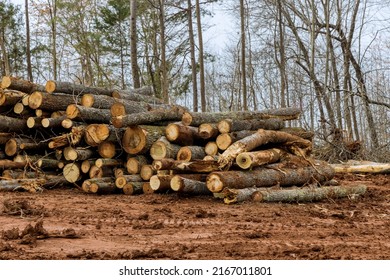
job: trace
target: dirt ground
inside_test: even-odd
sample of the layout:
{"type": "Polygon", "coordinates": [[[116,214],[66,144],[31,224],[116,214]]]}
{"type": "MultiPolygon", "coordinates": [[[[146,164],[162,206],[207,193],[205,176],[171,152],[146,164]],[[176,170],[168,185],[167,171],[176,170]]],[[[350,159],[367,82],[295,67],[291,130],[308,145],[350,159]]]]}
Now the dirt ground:
{"type": "Polygon", "coordinates": [[[86,194],[76,188],[48,190],[41,193],[13,192],[0,192],[0,259],[204,259],[390,259],[390,175],[346,176],[336,178],[345,186],[363,182],[368,188],[366,194],[355,199],[339,199],[313,203],[297,204],[278,204],[247,202],[234,205],[226,205],[221,201],[211,197],[188,197],[175,194],[152,194],[135,196],[115,195],[98,196],[86,194]]]}

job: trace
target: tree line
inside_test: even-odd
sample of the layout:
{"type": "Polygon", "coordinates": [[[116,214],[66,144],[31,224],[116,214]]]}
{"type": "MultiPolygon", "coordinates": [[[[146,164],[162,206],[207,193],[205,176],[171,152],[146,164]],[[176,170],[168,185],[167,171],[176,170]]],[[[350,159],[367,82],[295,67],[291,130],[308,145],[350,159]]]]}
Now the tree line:
{"type": "Polygon", "coordinates": [[[389,156],[390,136],[390,103],[389,82],[390,78],[389,39],[386,35],[390,27],[390,21],[387,17],[388,1],[366,0],[348,1],[336,0],[306,1],[284,0],[203,0],[82,0],[78,1],[60,0],[26,0],[24,6],[19,6],[7,1],[0,1],[0,38],[1,74],[19,76],[37,82],[43,82],[49,79],[72,81],[89,85],[123,88],[152,85],[156,96],[168,102],[182,104],[196,111],[253,110],[268,108],[295,106],[302,109],[304,113],[298,122],[300,126],[315,131],[319,143],[335,144],[340,137],[349,142],[359,142],[377,158],[389,156]],[[223,49],[211,48],[203,38],[209,27],[207,21],[216,9],[223,10],[233,21],[233,31],[223,49]]]}

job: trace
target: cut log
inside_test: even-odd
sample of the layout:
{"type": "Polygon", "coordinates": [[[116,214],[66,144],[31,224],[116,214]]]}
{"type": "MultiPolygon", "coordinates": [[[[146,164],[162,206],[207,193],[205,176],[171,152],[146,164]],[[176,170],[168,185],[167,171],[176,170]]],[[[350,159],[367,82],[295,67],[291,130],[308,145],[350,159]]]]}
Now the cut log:
{"type": "Polygon", "coordinates": [[[249,136],[235,142],[226,149],[219,158],[220,168],[230,167],[233,161],[240,153],[252,151],[256,148],[269,143],[289,145],[292,148],[290,149],[293,153],[306,157],[311,151],[312,146],[311,141],[290,134],[285,132],[265,130],[259,129],[257,132],[249,136]]]}
{"type": "Polygon", "coordinates": [[[42,118],[40,117],[29,117],[26,122],[27,127],[30,128],[37,128],[42,127],[42,118]]]}
{"type": "Polygon", "coordinates": [[[82,160],[80,168],[82,173],[87,174],[89,171],[91,167],[91,166],[95,164],[95,160],[93,159],[88,159],[83,161],[82,160]]]}
{"type": "Polygon", "coordinates": [[[272,163],[274,163],[280,160],[281,158],[285,153],[284,151],[276,148],[272,149],[270,149],[252,152],[245,152],[238,155],[236,159],[236,163],[239,167],[243,169],[247,169],[272,163]]]}
{"type": "Polygon", "coordinates": [[[48,145],[49,149],[54,149],[62,147],[72,145],[70,146],[74,146],[80,143],[84,136],[85,130],[85,126],[75,126],[77,127],[72,127],[71,132],[54,137],[49,140],[51,140],[48,145]]]}
{"type": "Polygon", "coordinates": [[[283,120],[293,120],[298,118],[301,113],[301,110],[297,108],[281,108],[279,109],[271,109],[260,111],[240,111],[218,112],[187,112],[183,115],[182,122],[185,126],[186,125],[198,126],[203,123],[217,123],[225,119],[243,120],[248,119],[266,119],[277,118],[283,120]]]}
{"type": "Polygon", "coordinates": [[[108,141],[104,141],[98,145],[98,152],[100,156],[100,157],[109,159],[113,158],[116,154],[116,146],[114,142],[108,141]]]}
{"type": "Polygon", "coordinates": [[[105,124],[89,124],[86,128],[84,138],[87,144],[94,147],[98,146],[99,144],[108,138],[110,134],[110,130],[109,125],[105,124]]]}
{"type": "Polygon", "coordinates": [[[33,179],[21,179],[1,180],[0,183],[0,191],[6,191],[25,190],[30,192],[34,192],[42,190],[42,187],[46,180],[41,178],[37,179],[33,179]]]}
{"type": "Polygon", "coordinates": [[[127,175],[128,175],[125,170],[124,168],[120,167],[116,167],[112,170],[114,170],[114,177],[116,178],[120,176],[127,175]]]}
{"type": "Polygon", "coordinates": [[[219,133],[217,124],[211,123],[204,123],[198,126],[198,133],[201,138],[206,139],[215,139],[218,135],[219,133]]]}
{"type": "Polygon", "coordinates": [[[148,87],[142,87],[139,89],[135,89],[131,91],[115,90],[112,94],[113,97],[122,99],[126,100],[130,100],[140,102],[145,102],[155,104],[162,104],[166,103],[162,100],[158,98],[148,95],[143,94],[144,91],[148,92],[150,91],[150,87],[146,86],[148,87]]]}
{"type": "Polygon", "coordinates": [[[209,142],[205,145],[205,146],[204,150],[207,156],[208,155],[213,156],[217,155],[219,150],[218,147],[217,143],[213,141],[209,142]]]}
{"type": "Polygon", "coordinates": [[[66,147],[63,152],[64,158],[69,161],[83,161],[89,159],[95,155],[96,154],[95,150],[86,148],[79,147],[75,147],[69,146],[70,147],[66,147]]]}
{"type": "Polygon", "coordinates": [[[153,163],[153,167],[157,170],[172,170],[185,171],[197,173],[204,173],[216,171],[220,170],[218,162],[214,161],[211,161],[199,160],[191,162],[187,162],[179,161],[171,159],[162,159],[160,160],[154,160],[153,163]]]}
{"type": "Polygon", "coordinates": [[[49,94],[44,92],[34,91],[30,96],[28,100],[28,106],[32,109],[38,109],[38,108],[52,112],[57,111],[65,111],[70,104],[80,104],[80,99],[74,96],[63,94],[49,94]]]}
{"type": "Polygon", "coordinates": [[[181,147],[181,146],[174,144],[167,140],[168,139],[164,136],[163,136],[153,143],[150,149],[150,154],[152,158],[156,160],[166,158],[176,158],[177,154],[181,147]]]}
{"type": "Polygon", "coordinates": [[[208,161],[218,161],[219,156],[217,155],[206,155],[203,159],[203,160],[208,161]]]}
{"type": "Polygon", "coordinates": [[[107,96],[99,95],[87,94],[83,94],[81,101],[81,105],[87,107],[92,107],[100,109],[109,109],[113,108],[112,112],[116,112],[115,106],[120,106],[118,105],[113,105],[118,103],[121,104],[123,112],[127,112],[127,114],[145,112],[151,109],[149,104],[143,102],[139,102],[128,100],[119,99],[107,96]]]}
{"type": "Polygon", "coordinates": [[[10,133],[1,133],[0,131],[0,145],[6,144],[8,140],[12,139],[14,136],[14,134],[10,133]]]}
{"type": "Polygon", "coordinates": [[[3,76],[1,84],[1,88],[6,89],[18,90],[19,91],[30,94],[34,91],[44,91],[45,89],[43,86],[33,83],[29,81],[9,76],[3,76]]]}
{"type": "Polygon", "coordinates": [[[82,184],[82,190],[87,193],[91,192],[90,191],[90,186],[94,183],[112,183],[113,181],[111,177],[103,177],[101,178],[96,178],[84,180],[82,184]]]}
{"type": "Polygon", "coordinates": [[[41,169],[58,169],[58,168],[62,169],[65,165],[65,164],[63,161],[51,158],[43,157],[36,161],[36,166],[40,168],[41,169]]]}
{"type": "Polygon", "coordinates": [[[95,165],[100,168],[105,166],[108,167],[112,167],[121,166],[123,165],[123,161],[121,159],[105,158],[100,158],[95,161],[95,165]]]}
{"type": "Polygon", "coordinates": [[[76,162],[72,163],[69,163],[64,166],[63,171],[63,175],[68,182],[73,183],[77,182],[78,181],[82,178],[80,170],[80,164],[76,162]]]}
{"type": "Polygon", "coordinates": [[[13,108],[13,112],[18,115],[23,116],[32,116],[33,114],[33,112],[28,107],[24,105],[20,102],[18,103],[16,103],[13,108]]]}
{"type": "Polygon", "coordinates": [[[89,87],[84,85],[71,83],[72,82],[64,82],[60,81],[48,80],[45,86],[45,90],[49,93],[62,93],[70,95],[76,95],[74,96],[82,95],[87,93],[99,95],[104,95],[111,96],[113,92],[113,90],[104,88],[94,87],[89,87]]]}
{"type": "Polygon", "coordinates": [[[221,120],[218,124],[218,129],[220,133],[227,133],[246,130],[256,130],[260,129],[273,130],[279,130],[284,128],[284,124],[283,120],[279,119],[274,119],[252,119],[248,120],[232,119],[227,119],[221,120]]]}
{"type": "Polygon", "coordinates": [[[129,195],[133,195],[142,194],[143,192],[143,182],[130,182],[126,184],[125,184],[122,189],[124,194],[129,195]]]}
{"type": "Polygon", "coordinates": [[[176,175],[172,177],[170,184],[172,190],[183,193],[194,195],[211,195],[212,193],[207,187],[206,183],[204,182],[191,179],[185,178],[180,175],[176,175]]]}
{"type": "Polygon", "coordinates": [[[0,90],[0,107],[8,107],[13,106],[21,101],[24,96],[26,96],[26,93],[20,91],[10,90],[0,90]]]}
{"type": "Polygon", "coordinates": [[[62,116],[53,118],[52,117],[48,118],[43,118],[41,122],[41,123],[44,128],[61,127],[62,125],[62,121],[68,118],[65,116],[62,116]]]}
{"type": "Polygon", "coordinates": [[[26,121],[25,121],[21,119],[4,116],[5,115],[0,115],[0,132],[24,132],[27,128],[27,126],[26,121]]]}
{"type": "MultiPolygon", "coordinates": [[[[359,185],[355,186],[335,186],[312,188],[283,189],[281,190],[257,191],[252,194],[252,200],[259,202],[284,202],[288,203],[301,202],[311,202],[318,201],[326,199],[335,199],[348,197],[352,197],[352,198],[365,193],[367,188],[365,185],[359,185]]],[[[226,201],[230,203],[230,200],[226,201]]]]}
{"type": "Polygon", "coordinates": [[[154,169],[152,165],[142,165],[140,172],[140,175],[142,179],[146,181],[150,180],[150,178],[154,175],[156,175],[157,171],[154,169]]]}
{"type": "Polygon", "coordinates": [[[189,146],[193,145],[196,140],[200,140],[201,139],[203,143],[204,141],[205,140],[201,138],[198,133],[198,129],[196,127],[186,126],[183,125],[179,123],[172,123],[167,126],[166,125],[165,134],[166,138],[171,142],[177,144],[181,146],[189,146]]]}
{"type": "Polygon", "coordinates": [[[69,119],[74,120],[72,119],[79,120],[86,122],[104,123],[109,124],[111,120],[111,118],[110,111],[106,109],[99,109],[90,107],[90,108],[74,104],[69,104],[66,110],[66,114],[69,119]]]}
{"type": "Polygon", "coordinates": [[[162,192],[171,190],[170,186],[170,182],[173,176],[174,175],[153,175],[150,179],[150,187],[155,191],[162,192]]]}
{"type": "Polygon", "coordinates": [[[176,159],[180,161],[185,161],[189,162],[190,161],[199,160],[203,159],[206,155],[204,148],[205,147],[197,146],[187,146],[180,148],[180,150],[178,151],[177,158],[176,159]]]}
{"type": "MultiPolygon", "coordinates": [[[[35,116],[37,117],[46,118],[50,117],[52,113],[47,111],[45,111],[41,109],[35,109],[35,116]]],[[[55,112],[60,112],[58,111],[57,111],[55,112]]]]}
{"type": "Polygon", "coordinates": [[[142,182],[142,179],[140,175],[122,175],[124,176],[120,176],[115,179],[115,186],[119,188],[123,188],[127,183],[132,182],[142,182]]]}
{"type": "Polygon", "coordinates": [[[133,157],[131,157],[129,158],[126,163],[126,169],[129,174],[139,174],[143,165],[146,165],[151,164],[151,160],[147,157],[143,155],[137,155],[133,157]]]}
{"type": "Polygon", "coordinates": [[[282,168],[271,169],[273,165],[269,165],[268,168],[261,168],[255,169],[249,172],[247,171],[229,171],[213,172],[208,175],[207,182],[207,186],[211,192],[220,192],[225,188],[235,188],[239,189],[253,187],[253,186],[260,187],[268,187],[276,185],[285,186],[301,185],[308,184],[314,181],[319,183],[323,183],[332,179],[334,175],[334,171],[332,167],[326,163],[321,161],[315,161],[315,165],[298,168],[282,168]]]}
{"type": "Polygon", "coordinates": [[[2,159],[1,161],[0,159],[0,169],[12,169],[23,168],[27,166],[28,164],[29,163],[25,161],[21,162],[15,162],[11,160],[6,159],[2,159]]]}
{"type": "Polygon", "coordinates": [[[386,163],[366,162],[361,162],[352,164],[347,162],[348,163],[340,164],[331,164],[331,165],[334,169],[336,173],[370,173],[377,174],[375,173],[382,174],[390,174],[390,163],[386,163]]]}
{"type": "Polygon", "coordinates": [[[164,135],[165,127],[159,126],[149,126],[144,125],[140,126],[132,126],[127,128],[123,136],[122,141],[122,146],[125,151],[130,154],[136,155],[137,154],[143,154],[148,153],[150,149],[154,142],[164,135]]]}
{"type": "Polygon", "coordinates": [[[181,120],[182,116],[185,111],[180,106],[176,106],[169,110],[160,109],[147,112],[136,113],[126,114],[128,115],[114,116],[111,121],[113,125],[118,128],[123,127],[138,125],[144,124],[145,125],[149,124],[153,124],[160,121],[177,121],[181,120]]]}
{"type": "Polygon", "coordinates": [[[154,190],[151,188],[150,183],[151,182],[143,182],[142,186],[142,190],[144,194],[150,194],[154,193],[154,190]]]}
{"type": "Polygon", "coordinates": [[[242,130],[244,131],[240,131],[228,133],[223,133],[219,135],[218,136],[216,140],[217,147],[221,150],[224,151],[231,145],[235,142],[251,135],[255,133],[256,133],[256,131],[246,130],[242,130]]]}
{"type": "Polygon", "coordinates": [[[308,131],[302,128],[296,127],[287,127],[280,129],[281,132],[285,132],[290,134],[293,135],[300,137],[304,139],[312,141],[314,136],[314,134],[312,131],[308,131]]]}
{"type": "Polygon", "coordinates": [[[29,150],[33,149],[38,150],[43,150],[47,147],[47,143],[45,142],[37,142],[31,139],[27,138],[13,138],[9,140],[8,140],[6,144],[5,145],[5,152],[7,156],[13,156],[17,154],[20,150],[29,150]]]}
{"type": "Polygon", "coordinates": [[[89,191],[90,193],[99,194],[111,194],[120,193],[121,190],[117,188],[113,182],[104,182],[94,181],[89,187],[89,191]]]}

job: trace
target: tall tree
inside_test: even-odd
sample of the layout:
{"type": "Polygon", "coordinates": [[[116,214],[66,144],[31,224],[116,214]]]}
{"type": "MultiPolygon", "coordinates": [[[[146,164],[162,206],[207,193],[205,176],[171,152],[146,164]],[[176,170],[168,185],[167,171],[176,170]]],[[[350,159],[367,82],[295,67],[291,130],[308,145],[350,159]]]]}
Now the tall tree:
{"type": "Polygon", "coordinates": [[[33,81],[32,67],[31,60],[31,52],[30,47],[31,49],[30,42],[30,30],[29,11],[29,7],[28,0],[25,0],[25,10],[26,30],[26,52],[27,66],[27,70],[28,78],[32,83],[33,81]]]}
{"type": "Polygon", "coordinates": [[[247,100],[247,94],[246,63],[246,42],[245,21],[245,9],[244,0],[240,0],[240,17],[241,45],[241,73],[242,87],[243,105],[243,109],[246,110],[248,109],[247,100]]]}
{"type": "Polygon", "coordinates": [[[195,44],[193,26],[192,15],[193,17],[192,10],[192,5],[191,0],[187,0],[187,9],[188,25],[189,39],[191,58],[192,85],[193,97],[193,108],[194,112],[198,112],[198,92],[197,71],[197,67],[195,55],[195,44]]]}
{"type": "Polygon", "coordinates": [[[130,12],[131,10],[130,19],[130,32],[131,54],[131,67],[132,71],[133,83],[134,88],[139,88],[140,86],[140,81],[139,72],[138,61],[137,40],[137,0],[130,0],[130,12]]]}
{"type": "Polygon", "coordinates": [[[198,39],[198,43],[199,53],[198,57],[200,73],[200,88],[201,104],[201,108],[202,112],[206,112],[206,101],[205,76],[204,55],[203,34],[201,17],[200,4],[199,0],[196,0],[196,7],[197,21],[198,39]]]}

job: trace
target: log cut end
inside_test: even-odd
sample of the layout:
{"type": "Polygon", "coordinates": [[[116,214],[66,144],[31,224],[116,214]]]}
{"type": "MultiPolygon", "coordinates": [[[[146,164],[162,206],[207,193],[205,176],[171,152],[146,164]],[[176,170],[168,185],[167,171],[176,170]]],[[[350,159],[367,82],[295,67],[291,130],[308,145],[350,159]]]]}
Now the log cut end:
{"type": "Polygon", "coordinates": [[[158,160],[166,157],[167,153],[167,147],[165,143],[161,141],[157,140],[156,142],[152,144],[150,151],[150,153],[151,157],[155,160],[158,160]]]}
{"type": "Polygon", "coordinates": [[[206,180],[207,187],[210,191],[214,193],[219,192],[221,192],[223,189],[224,188],[223,183],[218,175],[216,174],[210,173],[212,174],[209,174],[206,180]]]}
{"type": "Polygon", "coordinates": [[[101,143],[100,143],[98,147],[98,151],[99,155],[103,158],[112,158],[115,156],[116,152],[116,147],[114,143],[109,141],[105,141],[101,143]]]}
{"type": "Polygon", "coordinates": [[[9,88],[7,87],[11,86],[12,82],[12,80],[10,76],[3,76],[2,79],[1,84],[1,88],[4,89],[9,88]]]}
{"type": "Polygon", "coordinates": [[[178,152],[177,156],[177,160],[188,162],[191,161],[192,155],[192,151],[188,148],[190,147],[182,147],[178,152]]]}
{"type": "Polygon", "coordinates": [[[231,130],[231,126],[232,120],[230,119],[224,119],[226,120],[221,120],[218,124],[218,129],[221,134],[224,133],[229,133],[231,130]]]}
{"type": "Polygon", "coordinates": [[[233,143],[232,138],[229,133],[224,133],[217,136],[216,143],[219,149],[224,151],[225,150],[233,143]]]}
{"type": "Polygon", "coordinates": [[[125,104],[119,103],[121,102],[117,102],[113,104],[110,109],[111,116],[114,117],[126,115],[126,109],[124,105],[125,104]]]}
{"type": "Polygon", "coordinates": [[[35,109],[39,108],[42,104],[43,98],[43,93],[39,92],[40,91],[35,91],[29,96],[28,101],[28,105],[31,109],[35,109]]]}
{"type": "Polygon", "coordinates": [[[52,93],[55,92],[56,88],[56,82],[52,80],[48,80],[46,83],[45,88],[48,93],[52,93]]]}
{"type": "Polygon", "coordinates": [[[132,127],[128,127],[125,132],[122,139],[122,144],[123,148],[127,153],[132,154],[137,154],[141,152],[144,148],[146,144],[146,137],[144,132],[143,129],[138,126],[134,126],[132,127]]]}
{"type": "Polygon", "coordinates": [[[111,118],[111,122],[115,128],[119,128],[123,127],[123,117],[122,115],[120,116],[114,116],[111,118]]]}
{"type": "Polygon", "coordinates": [[[79,116],[80,112],[77,105],[75,104],[69,104],[67,107],[66,112],[66,116],[70,119],[74,119],[79,116]]]}
{"type": "Polygon", "coordinates": [[[177,191],[177,192],[182,190],[184,186],[183,183],[183,177],[179,176],[180,175],[176,175],[172,177],[170,184],[171,188],[173,191],[177,191]]]}
{"type": "Polygon", "coordinates": [[[213,142],[208,142],[205,147],[206,148],[204,148],[206,155],[213,156],[217,155],[218,153],[218,147],[216,143],[216,142],[211,141],[213,142]]]}
{"type": "Polygon", "coordinates": [[[173,141],[177,140],[180,135],[180,130],[179,125],[172,123],[167,126],[165,131],[165,135],[168,140],[169,141],[173,141]]]}
{"type": "Polygon", "coordinates": [[[66,164],[63,169],[63,175],[68,182],[73,183],[74,183],[81,179],[80,168],[78,164],[76,163],[68,163],[70,164],[66,164]]]}
{"type": "Polygon", "coordinates": [[[144,182],[142,185],[142,190],[144,194],[150,194],[154,193],[154,191],[151,187],[149,182],[144,182]]]}
{"type": "Polygon", "coordinates": [[[95,100],[94,96],[91,94],[84,94],[81,98],[81,105],[85,107],[93,107],[95,100]]]}
{"type": "Polygon", "coordinates": [[[12,138],[7,141],[5,145],[5,154],[8,156],[12,156],[16,155],[16,154],[18,150],[18,144],[16,140],[17,139],[12,138]]]}
{"type": "Polygon", "coordinates": [[[117,177],[115,180],[115,183],[116,187],[121,188],[123,188],[127,183],[127,181],[125,177],[123,176],[119,176],[121,177],[117,177]]]}

